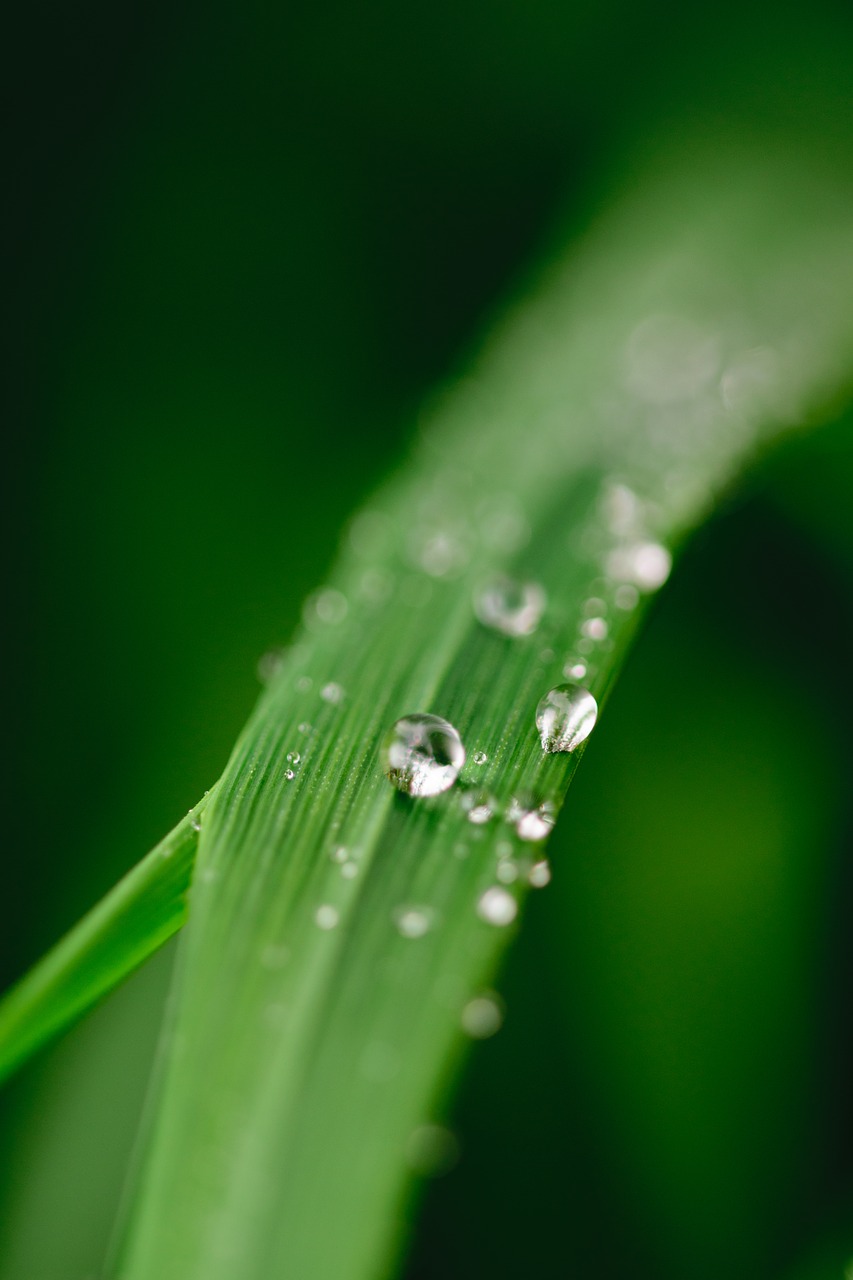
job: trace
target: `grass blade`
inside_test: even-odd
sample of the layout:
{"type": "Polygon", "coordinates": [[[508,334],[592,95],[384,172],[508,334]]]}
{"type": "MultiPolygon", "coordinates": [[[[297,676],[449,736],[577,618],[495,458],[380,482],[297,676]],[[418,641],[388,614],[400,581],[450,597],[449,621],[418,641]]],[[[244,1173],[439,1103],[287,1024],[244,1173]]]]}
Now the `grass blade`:
{"type": "Polygon", "coordinates": [[[198,840],[198,824],[208,798],[201,802],[76,925],[0,1002],[0,1082],[7,1077],[43,1044],[72,1023],[125,978],[181,927],[186,917],[187,897],[198,840]]]}
{"type": "Polygon", "coordinates": [[[477,907],[488,890],[504,905],[522,900],[531,862],[542,855],[505,819],[514,796],[559,808],[581,753],[544,755],[532,719],[537,700],[571,667],[590,666],[584,681],[603,704],[642,612],[641,592],[661,584],[667,559],[768,437],[821,413],[844,393],[853,369],[853,249],[844,198],[801,158],[722,154],[718,141],[713,155],[655,166],[573,252],[549,270],[540,291],[502,329],[468,379],[440,404],[407,471],[353,525],[331,585],[307,603],[305,627],[247,727],[204,817],[190,923],[184,938],[173,1044],[146,1172],[120,1273],[127,1280],[219,1280],[276,1276],[362,1280],[384,1273],[403,1228],[405,1180],[430,1157],[423,1133],[463,1046],[459,1019],[468,999],[490,978],[510,934],[513,908],[490,922],[477,907]],[[416,709],[450,718],[469,750],[460,788],[415,802],[394,793],[382,775],[377,746],[388,724],[416,709]],[[511,639],[476,623],[471,594],[495,570],[544,585],[550,605],[536,633],[511,639]],[[501,816],[472,825],[461,798],[483,788],[501,816]]]}

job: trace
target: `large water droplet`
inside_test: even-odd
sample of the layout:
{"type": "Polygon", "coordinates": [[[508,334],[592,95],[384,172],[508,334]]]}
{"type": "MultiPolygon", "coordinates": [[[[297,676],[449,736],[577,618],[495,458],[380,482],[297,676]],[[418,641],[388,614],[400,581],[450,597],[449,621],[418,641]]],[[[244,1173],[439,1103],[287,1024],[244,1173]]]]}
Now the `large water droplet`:
{"type": "Polygon", "coordinates": [[[383,762],[387,776],[397,789],[411,796],[423,797],[437,795],[449,789],[455,782],[465,762],[465,751],[458,732],[448,721],[429,713],[414,713],[398,720],[386,734],[383,744],[383,762]]]}
{"type": "Polygon", "coordinates": [[[587,739],[596,723],[598,711],[597,702],[591,693],[581,685],[568,683],[550,690],[539,702],[536,712],[536,723],[543,749],[548,752],[571,752],[587,739]]]}
{"type": "Polygon", "coordinates": [[[521,582],[502,576],[483,583],[474,595],[474,608],[477,618],[484,626],[510,637],[520,637],[532,634],[536,629],[545,610],[547,599],[544,588],[536,582],[521,582]]]}

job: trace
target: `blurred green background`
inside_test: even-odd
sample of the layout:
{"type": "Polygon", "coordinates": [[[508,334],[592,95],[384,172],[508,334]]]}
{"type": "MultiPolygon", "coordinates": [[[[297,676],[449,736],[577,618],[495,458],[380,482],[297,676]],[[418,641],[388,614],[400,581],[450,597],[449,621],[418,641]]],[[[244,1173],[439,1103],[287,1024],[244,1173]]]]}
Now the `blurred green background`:
{"type": "MultiPolygon", "coordinates": [[[[292,630],[302,598],[324,575],[346,515],[402,455],[422,396],[454,367],[555,225],[580,230],[613,186],[630,179],[636,146],[692,124],[791,134],[853,161],[849,88],[853,57],[853,13],[842,3],[685,6],[612,0],[597,6],[520,0],[267,6],[89,2],[79,6],[34,4],[21,14],[8,53],[7,254],[9,442],[6,704],[11,710],[7,848],[0,864],[0,970],[11,982],[192,804],[217,775],[257,692],[256,659],[292,630]]],[[[853,1250],[853,1161],[850,735],[853,572],[853,446],[843,422],[814,441],[787,445],[693,548],[663,597],[609,707],[554,843],[555,884],[535,900],[501,985],[509,1007],[505,1031],[476,1050],[452,1115],[464,1150],[458,1169],[429,1188],[406,1274],[413,1280],[474,1276],[839,1279],[853,1250]]],[[[0,1277],[4,1280],[86,1280],[98,1274],[131,1151],[168,979],[167,952],[0,1096],[0,1277]]]]}

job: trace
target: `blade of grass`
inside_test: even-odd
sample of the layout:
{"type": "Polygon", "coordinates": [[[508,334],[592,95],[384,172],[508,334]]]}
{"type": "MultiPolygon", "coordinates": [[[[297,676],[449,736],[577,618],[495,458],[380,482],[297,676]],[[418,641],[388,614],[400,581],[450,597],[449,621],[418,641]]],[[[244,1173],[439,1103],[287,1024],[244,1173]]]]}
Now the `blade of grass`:
{"type": "Polygon", "coordinates": [[[189,926],[183,940],[172,1048],[142,1187],[119,1272],[127,1280],[217,1280],[277,1276],[355,1280],[384,1274],[403,1230],[405,1180],[437,1154],[429,1120],[462,1049],[460,1017],[467,1000],[492,976],[538,847],[522,841],[507,814],[513,796],[560,806],[580,755],[543,755],[532,719],[537,700],[571,666],[590,665],[585,681],[603,704],[642,612],[636,589],[659,585],[667,559],[763,442],[781,429],[816,417],[845,392],[853,369],[853,245],[843,193],[799,156],[744,155],[717,140],[687,163],[649,164],[642,180],[544,280],[539,292],[503,327],[469,378],[440,403],[407,471],[354,523],[330,587],[308,602],[305,627],[247,727],[205,815],[189,926]],[[383,775],[377,744],[398,715],[433,711],[454,722],[469,750],[459,789],[430,801],[394,795],[383,775]],[[536,634],[513,640],[476,624],[471,591],[496,569],[543,584],[550,606],[536,634]],[[474,789],[488,791],[498,817],[473,826],[460,800],[474,789]],[[505,914],[477,909],[489,890],[505,914]]]}
{"type": "Polygon", "coordinates": [[[200,818],[209,797],[204,799],[139,863],[0,1001],[0,1082],[7,1077],[45,1042],[68,1026],[130,974],[179,929],[186,918],[188,892],[197,845],[200,818]]]}

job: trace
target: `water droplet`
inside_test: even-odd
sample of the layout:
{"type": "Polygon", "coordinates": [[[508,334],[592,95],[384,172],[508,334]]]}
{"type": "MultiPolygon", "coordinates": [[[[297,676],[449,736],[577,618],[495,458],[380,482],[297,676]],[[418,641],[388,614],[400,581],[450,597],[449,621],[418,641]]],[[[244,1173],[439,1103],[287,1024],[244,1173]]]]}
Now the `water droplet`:
{"type": "Polygon", "coordinates": [[[292,781],[295,777],[295,773],[293,769],[288,768],[284,772],[284,776],[287,781],[292,781]]]}
{"type": "Polygon", "coordinates": [[[332,704],[339,704],[345,695],[344,690],[341,685],[335,682],[329,682],[323,686],[320,692],[320,697],[326,702],[332,704]]]}
{"type": "Polygon", "coordinates": [[[281,647],[271,649],[263,654],[258,660],[256,670],[259,681],[265,684],[271,681],[282,669],[287,652],[281,647]]]}
{"type": "Polygon", "coordinates": [[[308,627],[315,630],[322,626],[336,625],[342,622],[348,613],[348,602],[344,594],[335,588],[327,587],[315,592],[307,599],[303,608],[303,619],[308,627]]]}
{"type": "Polygon", "coordinates": [[[488,792],[481,790],[474,790],[463,793],[460,803],[467,816],[468,821],[476,825],[481,825],[487,822],[492,818],[495,808],[495,800],[488,792]]]}
{"type": "Polygon", "coordinates": [[[519,871],[517,865],[513,862],[509,860],[501,860],[496,868],[495,874],[498,880],[504,884],[509,884],[513,883],[518,879],[519,871]]]}
{"type": "Polygon", "coordinates": [[[329,904],[323,904],[317,908],[315,915],[315,922],[320,929],[327,931],[334,929],[339,924],[339,912],[335,907],[329,904]]]}
{"type": "Polygon", "coordinates": [[[332,861],[341,864],[346,863],[349,858],[349,850],[344,845],[338,845],[333,848],[330,855],[332,861]]]}
{"type": "Polygon", "coordinates": [[[286,758],[288,762],[297,765],[301,762],[301,757],[299,752],[289,752],[286,758]]]}
{"type": "Polygon", "coordinates": [[[312,677],[304,675],[296,679],[295,686],[297,692],[304,693],[309,692],[313,685],[312,677]]]}
{"type": "Polygon", "coordinates": [[[624,584],[617,587],[614,596],[614,601],[617,608],[627,611],[633,610],[637,605],[639,601],[639,593],[636,587],[630,584],[624,584]]]}
{"type": "Polygon", "coordinates": [[[463,541],[449,531],[439,530],[424,538],[416,554],[417,561],[429,576],[438,578],[457,575],[464,567],[469,557],[468,550],[463,541]]]}
{"type": "Polygon", "coordinates": [[[569,679],[574,681],[583,679],[588,673],[589,668],[587,662],[581,659],[575,659],[569,658],[563,669],[563,674],[569,679]]]}
{"type": "Polygon", "coordinates": [[[484,626],[510,637],[530,636],[536,629],[546,608],[547,598],[543,587],[536,582],[520,582],[501,575],[481,585],[474,595],[474,608],[477,618],[484,626]]]}
{"type": "Polygon", "coordinates": [[[406,1162],[412,1171],[426,1177],[437,1177],[450,1171],[458,1161],[459,1155],[458,1141],[451,1131],[443,1126],[435,1124],[426,1124],[418,1127],[412,1131],[406,1144],[405,1153],[406,1162]]]}
{"type": "Polygon", "coordinates": [[[586,617],[591,617],[602,614],[606,612],[606,603],[603,599],[596,597],[591,597],[584,602],[583,608],[583,612],[586,617]]]}
{"type": "Polygon", "coordinates": [[[367,569],[361,576],[359,583],[359,592],[362,598],[374,604],[381,604],[391,596],[394,586],[394,577],[388,572],[381,569],[367,569]]]}
{"type": "Polygon", "coordinates": [[[591,617],[582,622],[581,631],[584,636],[592,640],[602,640],[607,637],[609,628],[605,619],[601,617],[591,617]]]}
{"type": "Polygon", "coordinates": [[[488,756],[486,752],[482,751],[478,751],[474,753],[472,758],[474,763],[478,765],[484,765],[488,760],[488,756]]]}
{"type": "Polygon", "coordinates": [[[429,713],[414,713],[398,720],[385,736],[382,753],[386,775],[397,789],[411,796],[425,797],[437,795],[449,789],[455,782],[465,762],[465,751],[458,733],[448,721],[429,713]]]}
{"type": "Polygon", "coordinates": [[[303,721],[298,724],[298,731],[304,735],[310,732],[311,728],[310,723],[303,721]]]}
{"type": "Polygon", "coordinates": [[[488,923],[498,927],[502,927],[508,925],[514,921],[517,915],[518,907],[516,900],[505,888],[498,886],[491,886],[481,896],[477,904],[477,912],[481,919],[488,923]]]}
{"type": "Polygon", "coordinates": [[[367,558],[372,558],[382,552],[391,541],[394,531],[393,523],[389,517],[380,511],[367,510],[356,516],[351,523],[349,531],[350,543],[356,553],[367,558]]]}
{"type": "Polygon", "coordinates": [[[528,883],[535,888],[541,888],[547,886],[551,880],[551,870],[548,861],[543,859],[533,864],[528,874],[528,883]]]}
{"type": "Polygon", "coordinates": [[[648,592],[656,590],[664,584],[669,576],[672,565],[672,557],[667,548],[658,543],[646,540],[615,548],[607,557],[606,567],[609,574],[616,581],[632,585],[642,591],[648,592]]]}
{"type": "Polygon", "coordinates": [[[341,867],[341,874],[344,879],[354,879],[358,872],[358,865],[352,861],[346,861],[341,867]]]}
{"type": "Polygon", "coordinates": [[[471,999],[464,1007],[461,1014],[461,1025],[466,1034],[476,1039],[485,1039],[491,1037],[501,1028],[503,1021],[503,1007],[497,997],[491,994],[484,994],[471,999]]]}
{"type": "Polygon", "coordinates": [[[571,752],[587,739],[596,724],[598,711],[597,702],[590,692],[581,685],[569,683],[551,690],[541,699],[537,707],[535,718],[543,749],[548,752],[571,752]]]}
{"type": "Polygon", "coordinates": [[[426,935],[433,926],[435,919],[435,914],[430,907],[410,906],[397,907],[392,915],[398,931],[402,937],[409,939],[417,939],[426,935]]]}
{"type": "Polygon", "coordinates": [[[554,805],[548,801],[537,802],[533,797],[522,796],[513,798],[507,813],[508,820],[513,823],[518,837],[525,842],[537,842],[543,840],[550,834],[556,819],[556,813],[554,805]]]}
{"type": "Polygon", "coordinates": [[[200,832],[202,828],[201,818],[197,816],[193,818],[190,824],[192,829],[197,832],[200,832]]]}

